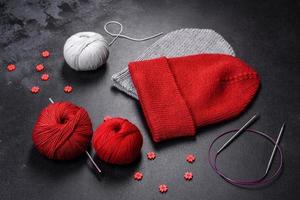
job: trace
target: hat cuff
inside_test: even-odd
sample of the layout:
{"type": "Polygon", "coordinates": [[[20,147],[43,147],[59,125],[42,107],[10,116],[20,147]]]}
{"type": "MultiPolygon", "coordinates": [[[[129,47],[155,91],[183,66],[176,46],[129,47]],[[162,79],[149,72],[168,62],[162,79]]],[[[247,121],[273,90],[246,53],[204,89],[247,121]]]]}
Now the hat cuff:
{"type": "Polygon", "coordinates": [[[137,90],[137,93],[147,122],[154,141],[157,142],[173,138],[196,135],[196,127],[192,117],[192,114],[177,85],[173,74],[170,68],[167,57],[162,57],[156,59],[134,62],[129,63],[129,71],[134,84],[137,90]]]}

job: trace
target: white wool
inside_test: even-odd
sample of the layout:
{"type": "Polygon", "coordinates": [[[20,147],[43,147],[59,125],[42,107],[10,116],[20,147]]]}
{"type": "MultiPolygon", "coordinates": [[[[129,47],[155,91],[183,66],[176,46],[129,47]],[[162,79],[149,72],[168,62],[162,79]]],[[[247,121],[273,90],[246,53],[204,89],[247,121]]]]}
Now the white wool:
{"type": "Polygon", "coordinates": [[[85,71],[94,70],[105,64],[109,56],[109,52],[108,48],[109,46],[107,42],[103,36],[97,33],[93,32],[79,32],[69,37],[65,43],[63,52],[65,60],[70,67],[77,71],[85,71]]]}
{"type": "Polygon", "coordinates": [[[72,68],[77,71],[85,71],[94,70],[105,64],[108,58],[109,54],[109,49],[108,51],[109,46],[115,42],[117,38],[124,38],[130,40],[140,42],[138,41],[143,41],[148,40],[154,38],[163,34],[164,33],[159,33],[151,36],[139,39],[140,38],[135,38],[131,37],[121,34],[123,30],[123,27],[121,23],[116,21],[109,21],[104,25],[104,29],[106,33],[115,38],[109,43],[108,43],[103,36],[97,33],[93,32],[80,32],[75,34],[68,38],[66,42],[65,42],[63,54],[66,61],[68,65],[72,68]],[[117,24],[120,28],[118,33],[113,33],[108,30],[107,26],[111,24],[117,24]]]}

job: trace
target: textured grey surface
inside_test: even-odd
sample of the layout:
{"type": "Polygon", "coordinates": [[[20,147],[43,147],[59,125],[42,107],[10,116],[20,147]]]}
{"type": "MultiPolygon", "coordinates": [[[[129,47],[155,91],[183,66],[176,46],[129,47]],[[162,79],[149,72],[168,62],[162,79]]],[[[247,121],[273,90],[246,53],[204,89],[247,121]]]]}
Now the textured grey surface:
{"type": "MultiPolygon", "coordinates": [[[[234,56],[236,56],[232,48],[228,42],[220,35],[213,30],[205,29],[195,29],[190,28],[186,29],[182,29],[170,32],[158,40],[144,51],[135,61],[140,61],[164,56],[169,57],[176,57],[195,54],[204,53],[213,53],[228,54],[234,56]]],[[[129,71],[127,65],[123,70],[113,75],[112,78],[115,87],[129,95],[137,99],[138,99],[137,93],[135,88],[132,82],[129,71]]]]}
{"type": "MultiPolygon", "coordinates": [[[[153,0],[149,1],[133,0],[0,0],[0,148],[0,200],[59,200],[63,199],[82,200],[93,200],[100,199],[111,200],[160,199],[241,200],[299,200],[300,161],[299,157],[300,147],[300,102],[300,46],[299,42],[300,28],[299,20],[300,16],[299,1],[273,0],[260,1],[214,0],[153,0]],[[192,27],[214,30],[222,35],[234,48],[235,53],[260,73],[262,83],[260,91],[250,107],[239,117],[229,121],[209,127],[199,129],[195,139],[180,139],[158,144],[152,142],[138,102],[112,87],[111,76],[123,69],[126,63],[138,57],[148,47],[153,44],[153,40],[137,43],[119,38],[110,49],[110,55],[106,67],[93,72],[77,72],[69,68],[63,60],[63,42],[71,35],[80,31],[93,31],[104,35],[109,42],[112,38],[103,32],[103,25],[110,20],[119,20],[124,26],[124,34],[142,37],[148,36],[162,31],[166,33],[179,29],[192,27]],[[70,101],[85,108],[89,112],[94,130],[106,115],[125,117],[137,125],[141,131],[144,141],[141,159],[132,165],[120,167],[108,165],[96,158],[94,158],[103,170],[103,175],[97,175],[85,156],[69,162],[58,162],[49,160],[40,155],[32,145],[31,132],[35,121],[39,113],[49,102],[49,96],[55,101],[63,100],[70,101]],[[285,157],[284,171],[276,181],[269,185],[256,189],[242,189],[228,184],[211,170],[207,161],[207,152],[209,144],[220,132],[237,128],[259,111],[261,118],[251,127],[269,133],[272,137],[276,137],[283,121],[288,122],[281,142],[285,157]],[[51,78],[46,82],[40,81],[40,73],[35,72],[34,65],[40,62],[44,63],[51,78]],[[132,176],[136,170],[142,171],[145,178],[140,182],[133,181],[132,176]],[[187,153],[194,153],[198,159],[191,165],[184,161],[187,153]],[[192,171],[195,178],[190,182],[186,182],[183,178],[184,171],[192,171]],[[158,185],[164,183],[169,186],[168,194],[159,194],[158,185]],[[45,60],[40,57],[39,52],[45,49],[51,50],[51,57],[45,60]],[[148,161],[145,155],[148,151],[155,151],[158,157],[153,161],[148,161]],[[17,65],[17,70],[11,73],[7,72],[5,68],[10,61],[17,65]],[[42,91],[37,95],[32,95],[29,90],[34,85],[39,85],[42,91]],[[70,83],[74,89],[72,94],[64,94],[63,87],[70,83]]],[[[250,178],[258,177],[263,173],[273,146],[261,138],[245,133],[228,148],[220,158],[220,167],[233,177],[250,178]]],[[[111,26],[112,31],[118,32],[118,27],[111,26]]]]}

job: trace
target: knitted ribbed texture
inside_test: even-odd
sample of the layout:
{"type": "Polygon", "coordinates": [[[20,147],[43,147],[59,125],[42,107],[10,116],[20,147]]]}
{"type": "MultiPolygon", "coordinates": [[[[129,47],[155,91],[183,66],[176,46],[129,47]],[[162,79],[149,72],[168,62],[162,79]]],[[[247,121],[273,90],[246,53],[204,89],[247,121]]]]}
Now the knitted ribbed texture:
{"type": "MultiPolygon", "coordinates": [[[[167,57],[175,57],[195,54],[204,53],[215,53],[226,54],[236,56],[232,48],[228,42],[220,35],[213,30],[205,29],[181,29],[169,33],[164,36],[158,40],[148,48],[135,61],[141,61],[164,56],[167,57]]],[[[115,87],[133,97],[138,99],[136,90],[133,84],[127,66],[121,71],[113,75],[112,78],[115,87]]]]}
{"type": "Polygon", "coordinates": [[[129,63],[129,71],[137,91],[141,106],[153,139],[156,142],[184,136],[190,136],[196,133],[196,128],[226,120],[234,117],[240,114],[252,100],[258,89],[260,81],[258,75],[251,67],[241,60],[232,56],[221,54],[198,54],[198,55],[170,58],[162,57],[154,59],[129,63]]]}

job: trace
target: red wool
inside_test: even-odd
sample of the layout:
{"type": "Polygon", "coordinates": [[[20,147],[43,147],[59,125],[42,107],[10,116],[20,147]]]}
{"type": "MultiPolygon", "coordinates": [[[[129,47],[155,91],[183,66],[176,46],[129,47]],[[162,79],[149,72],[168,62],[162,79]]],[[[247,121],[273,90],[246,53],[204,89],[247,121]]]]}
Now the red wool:
{"type": "Polygon", "coordinates": [[[95,150],[98,157],[110,164],[116,164],[120,165],[127,164],[134,162],[140,155],[140,151],[143,143],[143,139],[141,134],[138,128],[133,124],[126,119],[118,118],[112,118],[110,119],[106,119],[96,130],[93,137],[93,146],[95,150]]]}
{"type": "Polygon", "coordinates": [[[129,63],[129,70],[134,84],[137,90],[138,96],[153,139],[156,142],[184,136],[192,136],[196,134],[196,128],[230,119],[240,114],[252,100],[258,90],[260,81],[257,73],[248,65],[240,59],[228,55],[214,54],[201,54],[189,56],[172,58],[161,57],[156,59],[133,62],[129,63]]]}
{"type": "Polygon", "coordinates": [[[77,157],[83,154],[87,148],[89,144],[92,137],[93,132],[92,128],[92,124],[88,114],[84,109],[73,104],[69,102],[58,102],[49,105],[42,110],[34,127],[32,136],[33,142],[38,151],[50,159],[59,160],[69,160],[77,157]]]}

